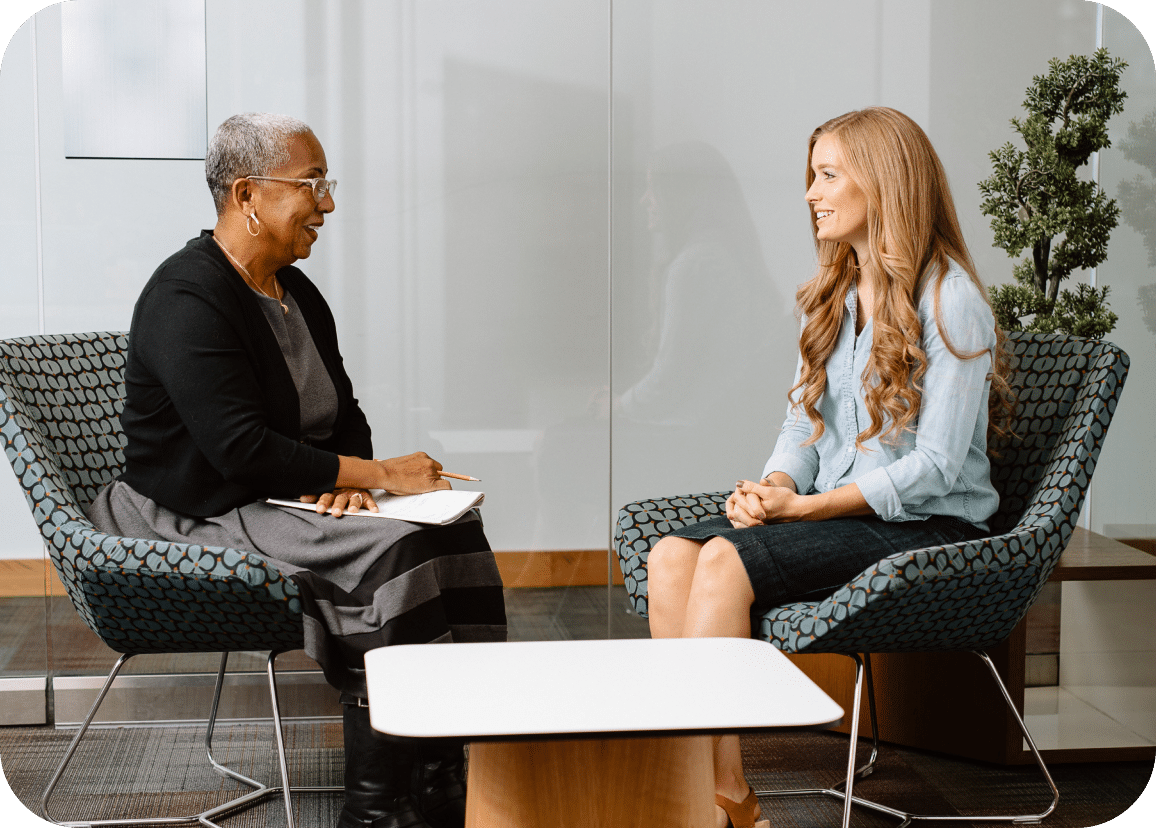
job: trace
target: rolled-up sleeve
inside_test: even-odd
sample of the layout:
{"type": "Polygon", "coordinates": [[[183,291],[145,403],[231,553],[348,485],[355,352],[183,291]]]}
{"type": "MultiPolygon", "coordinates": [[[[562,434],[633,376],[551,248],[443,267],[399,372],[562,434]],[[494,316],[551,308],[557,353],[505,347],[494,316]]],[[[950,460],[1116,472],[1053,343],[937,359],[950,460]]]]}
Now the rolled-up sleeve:
{"type": "Polygon", "coordinates": [[[864,474],[855,481],[868,504],[884,520],[911,520],[919,517],[909,511],[931,498],[944,497],[955,489],[982,415],[985,423],[992,350],[995,346],[994,318],[976,285],[963,275],[943,280],[940,295],[940,325],[936,321],[931,295],[921,301],[922,344],[928,362],[922,382],[922,396],[913,449],[894,461],[864,474]],[[944,339],[944,333],[956,351],[966,356],[980,352],[972,358],[961,358],[952,353],[944,339]]]}
{"type": "MultiPolygon", "coordinates": [[[[815,444],[803,445],[813,435],[813,428],[810,420],[802,409],[793,410],[792,406],[802,392],[801,388],[796,390],[789,400],[785,420],[773,451],[763,470],[764,478],[775,472],[784,472],[794,481],[797,493],[804,494],[812,490],[819,471],[820,459],[815,444]]],[[[797,384],[801,375],[802,361],[800,356],[792,383],[792,388],[797,384]]]]}

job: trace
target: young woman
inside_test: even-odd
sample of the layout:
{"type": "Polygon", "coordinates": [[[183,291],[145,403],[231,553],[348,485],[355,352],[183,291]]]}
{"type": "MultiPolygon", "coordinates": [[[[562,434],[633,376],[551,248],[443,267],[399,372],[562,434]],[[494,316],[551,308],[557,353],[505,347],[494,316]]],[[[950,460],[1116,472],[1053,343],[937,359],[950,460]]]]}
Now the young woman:
{"type": "MultiPolygon", "coordinates": [[[[659,541],[648,556],[649,617],[653,637],[751,636],[751,607],[770,607],[830,592],[882,558],[901,551],[983,537],[998,503],[987,456],[987,429],[1001,425],[1010,409],[999,331],[961,234],[943,167],[923,130],[908,117],[890,108],[870,108],[837,117],[816,129],[809,142],[806,195],[819,259],[818,273],[797,292],[801,326],[798,367],[782,432],[758,482],[740,481],[727,502],[726,516],[692,524],[659,541]]],[[[740,828],[767,825],[743,773],[737,735],[718,738],[715,756],[718,825],[740,828]]]]}

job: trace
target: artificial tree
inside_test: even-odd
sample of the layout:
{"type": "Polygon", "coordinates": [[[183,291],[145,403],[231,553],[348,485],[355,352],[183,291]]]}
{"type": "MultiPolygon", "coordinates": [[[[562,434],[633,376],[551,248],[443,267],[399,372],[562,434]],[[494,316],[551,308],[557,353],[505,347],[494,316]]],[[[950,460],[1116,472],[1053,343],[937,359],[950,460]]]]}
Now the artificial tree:
{"type": "Polygon", "coordinates": [[[1072,56],[1065,61],[1051,59],[1047,75],[1034,77],[1023,106],[1030,113],[1026,119],[1013,118],[1010,123],[1028,148],[1021,150],[1009,143],[989,154],[994,173],[980,184],[983,214],[990,216],[995,244],[1017,258],[1025,248],[1032,252],[1012,269],[1016,283],[989,288],[997,320],[1003,329],[1055,332],[1098,338],[1111,331],[1118,317],[1107,306],[1108,288],[1079,284],[1076,290],[1060,290],[1060,283],[1075,270],[1094,267],[1105,259],[1109,235],[1118,223],[1119,208],[1095,182],[1080,179],[1076,173],[1094,153],[1109,146],[1107,119],[1121,112],[1126,94],[1118,85],[1126,62],[1112,59],[1105,48],[1089,56],[1072,56]]]}

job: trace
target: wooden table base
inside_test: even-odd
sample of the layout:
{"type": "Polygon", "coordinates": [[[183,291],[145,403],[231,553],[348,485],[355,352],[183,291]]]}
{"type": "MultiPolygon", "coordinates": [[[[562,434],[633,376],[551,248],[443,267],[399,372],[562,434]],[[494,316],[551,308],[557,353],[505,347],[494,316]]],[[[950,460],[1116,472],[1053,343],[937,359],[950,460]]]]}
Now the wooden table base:
{"type": "Polygon", "coordinates": [[[714,793],[712,736],[504,742],[481,742],[470,744],[466,828],[695,828],[714,825],[714,793]]]}

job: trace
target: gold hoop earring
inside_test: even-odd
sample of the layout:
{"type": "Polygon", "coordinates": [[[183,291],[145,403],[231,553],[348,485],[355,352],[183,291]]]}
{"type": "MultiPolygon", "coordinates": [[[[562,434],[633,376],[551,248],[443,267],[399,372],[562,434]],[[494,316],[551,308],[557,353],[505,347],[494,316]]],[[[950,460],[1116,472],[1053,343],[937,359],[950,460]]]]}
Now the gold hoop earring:
{"type": "Polygon", "coordinates": [[[258,236],[260,232],[260,224],[259,220],[254,211],[254,213],[248,215],[246,219],[246,228],[250,235],[254,237],[258,236]],[[249,222],[256,222],[257,231],[254,232],[249,222]]]}

